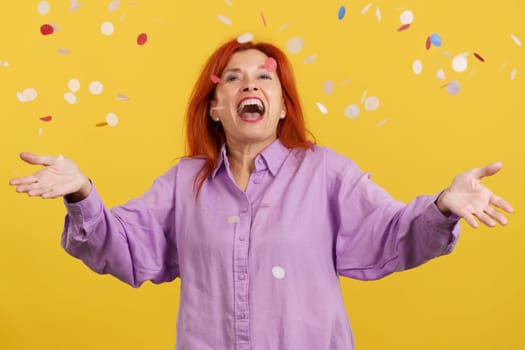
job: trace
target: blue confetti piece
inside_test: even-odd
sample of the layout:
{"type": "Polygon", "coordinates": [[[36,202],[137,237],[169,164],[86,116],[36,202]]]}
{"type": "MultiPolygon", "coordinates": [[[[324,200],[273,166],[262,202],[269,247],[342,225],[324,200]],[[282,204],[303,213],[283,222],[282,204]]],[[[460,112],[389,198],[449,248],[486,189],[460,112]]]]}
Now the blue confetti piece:
{"type": "Polygon", "coordinates": [[[440,47],[442,44],[442,40],[440,36],[438,34],[434,33],[430,35],[430,40],[433,46],[440,47]]]}
{"type": "Polygon", "coordinates": [[[339,9],[338,14],[338,19],[341,20],[345,17],[346,11],[346,10],[345,6],[341,6],[339,9]]]}

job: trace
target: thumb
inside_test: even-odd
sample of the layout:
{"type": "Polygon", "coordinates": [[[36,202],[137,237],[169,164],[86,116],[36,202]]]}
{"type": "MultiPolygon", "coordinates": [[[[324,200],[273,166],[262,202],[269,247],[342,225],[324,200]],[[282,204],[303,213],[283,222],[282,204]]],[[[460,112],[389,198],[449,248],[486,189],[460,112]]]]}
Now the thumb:
{"type": "Polygon", "coordinates": [[[495,162],[493,163],[488,165],[482,168],[480,168],[476,169],[474,175],[479,179],[489,176],[493,175],[499,171],[502,167],[502,163],[500,162],[495,162]]]}
{"type": "Polygon", "coordinates": [[[24,152],[20,153],[20,158],[26,162],[30,164],[37,165],[42,165],[46,166],[51,165],[55,163],[57,159],[57,157],[51,156],[44,156],[31,153],[27,152],[24,152]]]}

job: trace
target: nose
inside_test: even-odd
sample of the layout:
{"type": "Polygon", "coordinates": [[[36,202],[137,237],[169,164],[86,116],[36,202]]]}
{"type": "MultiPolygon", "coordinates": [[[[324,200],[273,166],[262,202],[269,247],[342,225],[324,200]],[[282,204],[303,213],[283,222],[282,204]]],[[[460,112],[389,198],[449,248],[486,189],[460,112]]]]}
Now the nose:
{"type": "Polygon", "coordinates": [[[248,83],[243,89],[242,91],[245,92],[254,91],[258,91],[258,88],[252,83],[248,83]]]}

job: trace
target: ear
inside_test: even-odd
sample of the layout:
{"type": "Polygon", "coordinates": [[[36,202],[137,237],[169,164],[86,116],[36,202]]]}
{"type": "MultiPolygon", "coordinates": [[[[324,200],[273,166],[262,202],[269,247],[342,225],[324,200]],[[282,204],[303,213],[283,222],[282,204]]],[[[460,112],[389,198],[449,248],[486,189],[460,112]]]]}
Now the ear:
{"type": "Polygon", "coordinates": [[[283,98],[282,108],[280,116],[280,119],[284,119],[286,116],[287,112],[287,108],[283,98]]]}
{"type": "Polygon", "coordinates": [[[217,113],[216,107],[217,105],[217,101],[213,99],[213,100],[210,101],[209,112],[209,114],[212,120],[216,121],[220,121],[219,120],[217,113]]]}

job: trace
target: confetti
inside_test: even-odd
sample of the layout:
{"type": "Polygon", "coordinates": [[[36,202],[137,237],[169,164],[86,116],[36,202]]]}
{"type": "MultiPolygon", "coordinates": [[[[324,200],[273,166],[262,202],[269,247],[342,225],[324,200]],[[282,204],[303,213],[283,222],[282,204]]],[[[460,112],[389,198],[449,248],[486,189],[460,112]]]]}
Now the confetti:
{"type": "Polygon", "coordinates": [[[52,121],[52,116],[50,115],[43,117],[40,118],[41,121],[48,122],[52,121]]]}
{"type": "Polygon", "coordinates": [[[8,67],[9,66],[9,62],[5,61],[0,61],[0,66],[4,67],[8,67]]]}
{"type": "Polygon", "coordinates": [[[111,36],[114,32],[114,25],[110,22],[104,22],[101,26],[101,32],[106,36],[111,36]]]}
{"type": "Polygon", "coordinates": [[[17,92],[17,97],[21,103],[33,101],[37,98],[37,91],[33,88],[26,88],[21,92],[17,92]]]}
{"type": "Polygon", "coordinates": [[[370,2],[368,5],[367,3],[366,7],[365,5],[361,11],[362,16],[363,15],[369,10],[372,5],[370,2]]]}
{"type": "Polygon", "coordinates": [[[42,136],[43,130],[42,128],[39,128],[38,132],[39,136],[42,136]]]}
{"type": "Polygon", "coordinates": [[[358,117],[360,113],[360,109],[358,105],[354,104],[353,104],[346,107],[344,113],[347,118],[352,119],[356,118],[358,117]]]}
{"type": "Polygon", "coordinates": [[[275,265],[272,269],[272,275],[277,279],[283,279],[285,276],[285,271],[282,267],[276,266],[275,265]]]}
{"type": "Polygon", "coordinates": [[[109,124],[106,122],[102,122],[97,124],[96,123],[96,127],[101,127],[106,126],[109,124]]]}
{"type": "Polygon", "coordinates": [[[228,6],[233,7],[233,5],[231,1],[229,0],[225,0],[225,2],[228,6]]]}
{"type": "Polygon", "coordinates": [[[68,83],[68,87],[70,91],[74,92],[78,92],[80,89],[80,81],[77,79],[71,79],[68,83]]]}
{"type": "Polygon", "coordinates": [[[98,95],[102,93],[103,91],[103,84],[99,81],[94,81],[90,83],[89,88],[90,93],[94,95],[98,95]]]}
{"type": "Polygon", "coordinates": [[[54,33],[54,27],[52,25],[48,24],[45,24],[40,27],[40,31],[42,35],[46,36],[54,33]]]}
{"type": "Polygon", "coordinates": [[[452,62],[452,66],[453,70],[460,73],[465,71],[468,67],[468,62],[467,57],[468,53],[463,53],[454,57],[452,62]]]}
{"type": "Polygon", "coordinates": [[[304,46],[304,43],[302,39],[298,37],[293,37],[295,38],[292,38],[288,41],[287,46],[288,51],[293,54],[297,54],[300,53],[304,46]]]}
{"type": "Polygon", "coordinates": [[[323,87],[323,92],[328,95],[330,95],[334,92],[335,88],[333,81],[329,80],[328,80],[324,82],[323,87]]]}
{"type": "Polygon", "coordinates": [[[303,60],[305,64],[309,64],[313,62],[317,59],[317,55],[315,54],[313,54],[310,56],[303,60]]]}
{"type": "Polygon", "coordinates": [[[360,103],[363,104],[367,96],[367,90],[364,90],[364,91],[361,98],[360,103]]]}
{"type": "Polygon", "coordinates": [[[442,81],[446,79],[444,69],[440,69],[440,71],[439,69],[436,75],[436,77],[438,80],[442,80],[442,81]]]}
{"type": "Polygon", "coordinates": [[[480,61],[483,62],[485,62],[485,60],[482,56],[475,52],[473,54],[475,57],[476,58],[480,61]]]}
{"type": "Polygon", "coordinates": [[[254,36],[252,33],[248,32],[247,33],[241,34],[237,39],[238,43],[244,44],[245,43],[251,42],[254,38],[254,36]]]}
{"type": "Polygon", "coordinates": [[[42,15],[47,15],[50,11],[50,6],[48,2],[46,1],[40,1],[38,5],[38,12],[42,15]]]}
{"type": "Polygon", "coordinates": [[[340,86],[343,87],[349,84],[351,82],[349,81],[351,80],[347,79],[345,80],[342,82],[341,82],[340,86]]]}
{"type": "Polygon", "coordinates": [[[370,96],[372,97],[368,97],[365,102],[365,110],[370,111],[374,111],[378,109],[380,104],[379,98],[374,96],[370,96]]]}
{"type": "Polygon", "coordinates": [[[284,24],[280,26],[279,29],[281,31],[285,29],[290,25],[288,24],[284,24]]]}
{"type": "Polygon", "coordinates": [[[405,24],[401,26],[396,30],[399,32],[405,31],[406,30],[410,28],[410,24],[405,24]]]}
{"type": "Polygon", "coordinates": [[[448,93],[451,95],[456,95],[458,94],[460,90],[460,86],[459,82],[455,81],[451,81],[447,86],[448,93]]]}
{"type": "Polygon", "coordinates": [[[405,10],[407,11],[402,12],[400,16],[400,20],[402,24],[406,25],[408,24],[412,24],[414,19],[414,15],[413,14],[410,10],[405,10]]]}
{"type": "Polygon", "coordinates": [[[276,71],[277,67],[277,63],[275,59],[272,57],[268,57],[265,62],[264,66],[267,71],[272,73],[276,71]]]}
{"type": "Polygon", "coordinates": [[[376,9],[376,17],[379,23],[380,22],[381,22],[382,17],[380,8],[378,6],[376,9]]]}
{"type": "Polygon", "coordinates": [[[213,83],[216,84],[220,83],[221,81],[221,80],[217,75],[213,74],[212,74],[210,78],[213,83]]]}
{"type": "Polygon", "coordinates": [[[508,63],[508,60],[504,62],[500,68],[499,71],[503,71],[506,67],[508,63]]]}
{"type": "Polygon", "coordinates": [[[382,120],[376,124],[376,128],[379,128],[383,126],[388,120],[389,119],[384,119],[382,120]]]}
{"type": "Polygon", "coordinates": [[[435,33],[434,33],[430,35],[429,39],[432,45],[433,45],[437,47],[441,47],[442,45],[442,40],[439,34],[435,33]]]}
{"type": "Polygon", "coordinates": [[[346,11],[346,10],[345,6],[341,6],[339,9],[338,14],[338,19],[341,20],[345,17],[346,11]]]}
{"type": "Polygon", "coordinates": [[[138,35],[137,40],[137,44],[141,46],[143,46],[148,40],[148,35],[146,33],[142,33],[138,35]]]}
{"type": "Polygon", "coordinates": [[[71,104],[75,104],[77,103],[77,99],[76,95],[71,92],[68,92],[64,94],[64,98],[67,103],[71,104]]]}
{"type": "Polygon", "coordinates": [[[428,50],[430,49],[432,44],[430,36],[428,38],[427,36],[426,43],[425,47],[427,51],[428,50]]]}
{"type": "Polygon", "coordinates": [[[515,80],[517,76],[517,69],[515,68],[511,71],[510,78],[511,80],[515,80]]]}
{"type": "Polygon", "coordinates": [[[120,101],[129,101],[129,97],[123,94],[117,94],[116,99],[120,101]]]}
{"type": "Polygon", "coordinates": [[[106,115],[106,121],[108,125],[113,127],[117,125],[118,125],[119,120],[117,115],[114,113],[111,112],[106,115]]]}
{"type": "Polygon", "coordinates": [[[421,61],[417,59],[413,62],[412,67],[413,71],[416,75],[420,75],[422,72],[423,66],[421,61]]]}
{"type": "Polygon", "coordinates": [[[228,217],[228,223],[230,224],[234,224],[240,221],[240,217],[235,215],[228,217]]]}
{"type": "Polygon", "coordinates": [[[71,0],[71,2],[70,11],[73,12],[80,8],[81,6],[81,4],[76,2],[76,0],[71,0]]]}
{"type": "Polygon", "coordinates": [[[58,51],[59,54],[67,55],[71,53],[69,49],[65,48],[59,48],[58,51]]]}
{"type": "Polygon", "coordinates": [[[263,12],[260,13],[260,14],[264,27],[268,26],[267,25],[267,23],[263,12]]]}
{"type": "Polygon", "coordinates": [[[521,47],[522,46],[522,42],[520,40],[516,35],[512,34],[511,33],[511,37],[512,39],[518,47],[521,47]]]}
{"type": "Polygon", "coordinates": [[[108,6],[108,11],[110,12],[114,12],[118,10],[120,6],[120,1],[118,0],[114,0],[113,2],[112,0],[108,6]]]}
{"type": "Polygon", "coordinates": [[[317,106],[321,113],[325,115],[328,114],[328,110],[322,103],[318,102],[316,102],[316,106],[317,106]]]}
{"type": "Polygon", "coordinates": [[[232,21],[228,18],[222,15],[218,15],[217,18],[223,23],[227,25],[232,25],[232,21]]]}

